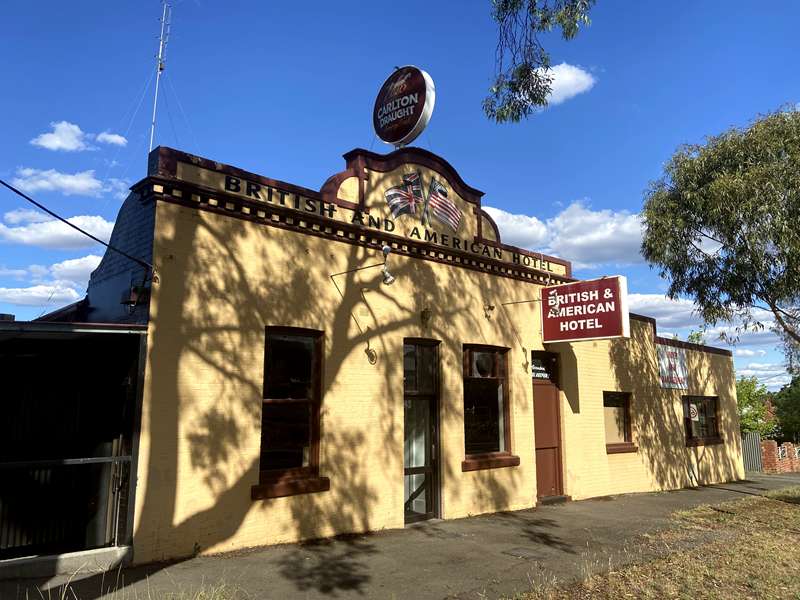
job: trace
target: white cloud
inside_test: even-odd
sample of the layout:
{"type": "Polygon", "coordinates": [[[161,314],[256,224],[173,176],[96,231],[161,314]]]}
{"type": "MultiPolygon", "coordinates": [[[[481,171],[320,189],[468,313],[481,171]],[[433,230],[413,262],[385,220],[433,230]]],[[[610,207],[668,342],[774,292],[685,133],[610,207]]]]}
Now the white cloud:
{"type": "MultiPolygon", "coordinates": [[[[660,329],[666,327],[672,330],[695,328],[699,330],[702,325],[702,320],[695,312],[695,304],[690,300],[681,298],[673,300],[660,294],[647,294],[629,293],[629,311],[656,318],[660,336],[670,337],[660,329]]],[[[773,331],[774,321],[768,311],[754,310],[752,315],[761,320],[764,329],[749,328],[745,329],[737,322],[707,328],[704,333],[705,343],[714,346],[736,346],[735,355],[744,357],[765,356],[768,352],[763,349],[742,348],[739,346],[778,346],[779,340],[773,331]],[[728,339],[723,339],[723,334],[728,339]]]]}
{"type": "Polygon", "coordinates": [[[85,288],[91,273],[99,264],[102,258],[102,256],[91,254],[80,258],[66,260],[52,265],[49,270],[52,275],[56,280],[69,282],[80,288],[85,288]]]}
{"type": "Polygon", "coordinates": [[[536,217],[518,214],[514,214],[492,207],[484,207],[485,211],[492,217],[500,230],[502,240],[506,243],[524,248],[539,247],[547,243],[548,237],[547,226],[536,217]]]}
{"type": "Polygon", "coordinates": [[[763,329],[757,329],[752,327],[747,329],[733,325],[723,325],[707,329],[707,339],[713,341],[718,341],[725,337],[736,343],[730,345],[743,346],[770,346],[775,347],[779,345],[780,341],[778,337],[771,329],[775,324],[773,320],[762,320],[763,329]]]}
{"type": "Polygon", "coordinates": [[[550,68],[548,75],[552,76],[551,91],[548,97],[548,103],[552,105],[558,105],[582,93],[589,91],[595,85],[596,80],[593,75],[579,67],[565,63],[561,63],[550,68]]]}
{"type": "MultiPolygon", "coordinates": [[[[76,195],[98,197],[105,193],[111,193],[114,198],[123,200],[127,197],[130,185],[130,181],[126,179],[112,178],[102,181],[96,178],[94,170],[81,171],[73,174],[65,173],[53,169],[43,170],[25,167],[19,167],[16,172],[17,176],[12,182],[15,186],[28,193],[45,192],[60,192],[67,196],[76,195]]],[[[21,218],[27,218],[26,214],[38,212],[25,209],[20,209],[12,212],[19,213],[21,218]]]]}
{"type": "Polygon", "coordinates": [[[29,266],[27,270],[31,277],[34,283],[41,283],[49,274],[49,269],[47,266],[34,264],[29,266]]]}
{"type": "Polygon", "coordinates": [[[786,371],[785,366],[780,363],[758,363],[754,362],[748,364],[743,368],[737,368],[736,373],[737,377],[757,377],[760,382],[771,389],[777,389],[790,382],[791,378],[786,371]]]}
{"type": "Polygon", "coordinates": [[[766,355],[767,351],[762,349],[756,350],[744,348],[739,348],[734,351],[734,355],[738,357],[753,357],[757,356],[762,357],[766,355]]]}
{"type": "MultiPolygon", "coordinates": [[[[10,226],[0,223],[0,240],[13,243],[59,249],[72,249],[85,248],[95,246],[95,242],[60,221],[52,219],[45,221],[29,221],[16,226],[10,226]]],[[[71,223],[83,229],[104,241],[108,241],[112,232],[114,223],[106,220],[102,216],[90,215],[80,215],[66,219],[71,223]]]]}
{"type": "Polygon", "coordinates": [[[12,277],[16,279],[21,279],[28,275],[28,271],[24,269],[12,269],[0,266],[0,277],[12,277]]]}
{"type": "Polygon", "coordinates": [[[48,221],[53,218],[41,211],[30,209],[15,209],[4,214],[4,220],[8,223],[13,225],[23,223],[32,223],[48,221]]]}
{"type": "Polygon", "coordinates": [[[640,252],[642,236],[642,225],[639,215],[623,211],[613,211],[609,209],[593,211],[579,202],[574,202],[552,219],[548,219],[548,227],[551,232],[548,253],[568,259],[574,262],[577,268],[609,264],[625,265],[644,262],[640,252]]]}
{"type": "Polygon", "coordinates": [[[78,125],[65,121],[51,122],[52,132],[43,133],[29,141],[31,144],[37,146],[50,150],[57,151],[81,151],[93,149],[86,141],[89,137],[78,125]]]}
{"type": "Polygon", "coordinates": [[[0,303],[28,306],[56,305],[70,303],[75,301],[84,295],[91,272],[97,267],[101,260],[101,256],[91,254],[78,258],[65,260],[49,266],[37,265],[31,265],[26,269],[10,269],[0,268],[0,276],[13,276],[17,279],[29,278],[32,285],[25,287],[12,288],[0,287],[0,303]]]}
{"type": "Polygon", "coordinates": [[[94,170],[83,171],[72,174],[59,172],[54,169],[43,170],[25,167],[17,168],[17,177],[13,179],[12,183],[24,192],[33,193],[44,191],[49,192],[59,192],[67,195],[100,196],[104,189],[102,182],[94,176],[94,170]]]}
{"type": "Polygon", "coordinates": [[[123,200],[127,197],[131,183],[126,179],[111,178],[106,181],[103,192],[111,192],[113,197],[119,200],[123,200]]]}
{"type": "Polygon", "coordinates": [[[628,298],[629,308],[631,312],[637,313],[656,318],[660,335],[668,336],[661,332],[661,326],[677,329],[688,327],[699,327],[702,321],[693,313],[695,306],[691,300],[683,299],[673,300],[661,294],[649,294],[629,293],[628,298]]]}
{"type": "Polygon", "coordinates": [[[0,288],[0,302],[25,306],[40,306],[51,303],[56,304],[65,304],[77,301],[81,296],[76,290],[65,284],[59,282],[52,285],[36,285],[25,288],[0,288]]]}
{"type": "Polygon", "coordinates": [[[84,132],[79,125],[66,121],[50,122],[53,131],[43,133],[30,140],[31,144],[48,150],[74,152],[98,149],[89,143],[91,139],[101,143],[123,147],[127,145],[128,141],[124,136],[107,131],[102,132],[96,135],[91,133],[84,132]]]}
{"type": "Polygon", "coordinates": [[[97,142],[109,144],[123,147],[127,145],[128,141],[124,136],[106,131],[99,134],[95,138],[97,142]]]}
{"type": "Polygon", "coordinates": [[[640,250],[642,235],[642,227],[639,215],[623,211],[614,211],[607,209],[595,211],[578,202],[574,202],[557,215],[544,223],[536,217],[512,213],[491,207],[484,208],[497,223],[504,242],[535,250],[540,249],[544,252],[572,261],[576,268],[591,267],[606,264],[624,265],[644,262],[640,250]]]}

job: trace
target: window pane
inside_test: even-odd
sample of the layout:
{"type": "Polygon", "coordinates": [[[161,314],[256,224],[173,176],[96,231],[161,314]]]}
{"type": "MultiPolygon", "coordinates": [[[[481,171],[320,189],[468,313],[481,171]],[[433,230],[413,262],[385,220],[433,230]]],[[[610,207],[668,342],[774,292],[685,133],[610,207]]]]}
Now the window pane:
{"type": "Polygon", "coordinates": [[[604,406],[604,411],[606,443],[622,443],[627,441],[626,436],[625,413],[624,408],[604,406]]]}
{"type": "Polygon", "coordinates": [[[416,346],[408,344],[404,345],[404,385],[405,391],[416,391],[417,387],[416,353],[416,346]]]}
{"type": "Polygon", "coordinates": [[[264,398],[281,399],[291,398],[300,399],[312,397],[313,372],[315,340],[310,337],[269,334],[267,341],[267,361],[265,367],[264,398]]]}
{"type": "Polygon", "coordinates": [[[619,392],[604,392],[603,397],[606,444],[622,443],[631,441],[628,435],[628,394],[619,392]]]}
{"type": "Polygon", "coordinates": [[[471,371],[470,376],[475,377],[491,377],[495,376],[494,367],[494,362],[496,353],[492,352],[480,351],[473,350],[472,352],[471,371]]]}
{"type": "Polygon", "coordinates": [[[466,378],[464,382],[464,412],[465,434],[465,454],[477,454],[489,452],[505,451],[503,392],[502,384],[497,379],[478,379],[466,378]]]}
{"type": "Polygon", "coordinates": [[[426,453],[429,443],[428,437],[430,430],[430,401],[426,398],[412,397],[405,398],[404,423],[404,468],[422,467],[427,466],[426,453]]]}
{"type": "Polygon", "coordinates": [[[714,437],[718,435],[717,412],[717,397],[711,397],[689,396],[685,398],[685,406],[687,425],[687,430],[690,437],[699,438],[714,437]]]}
{"type": "Polygon", "coordinates": [[[437,348],[432,345],[419,345],[417,348],[417,383],[419,392],[425,394],[431,394],[435,393],[435,381],[436,375],[435,371],[437,363],[436,358],[436,354],[437,348]]]}
{"type": "Polygon", "coordinates": [[[262,411],[262,428],[260,470],[270,470],[305,467],[309,465],[311,438],[310,424],[311,414],[311,405],[307,402],[289,402],[287,403],[264,403],[262,411]]]}
{"type": "Polygon", "coordinates": [[[428,512],[428,487],[425,474],[413,474],[404,476],[404,501],[405,511],[407,515],[420,514],[424,514],[428,512]]]}

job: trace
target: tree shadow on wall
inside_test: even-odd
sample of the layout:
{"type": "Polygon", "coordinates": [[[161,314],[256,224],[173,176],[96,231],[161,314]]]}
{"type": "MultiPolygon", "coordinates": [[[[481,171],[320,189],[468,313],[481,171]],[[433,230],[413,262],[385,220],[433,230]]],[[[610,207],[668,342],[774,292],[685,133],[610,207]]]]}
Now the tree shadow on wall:
{"type": "Polygon", "coordinates": [[[662,489],[676,489],[684,487],[695,487],[706,482],[728,481],[736,477],[737,465],[735,458],[740,443],[736,413],[735,394],[732,387],[729,359],[716,355],[687,350],[688,390],[668,389],[660,387],[659,369],[652,324],[631,319],[631,338],[610,340],[610,363],[619,391],[632,391],[630,410],[634,439],[656,485],[662,489]],[[719,426],[725,445],[733,444],[732,449],[723,452],[722,447],[708,446],[687,447],[683,410],[682,395],[718,395],[720,404],[719,426]]]}
{"type": "MultiPolygon", "coordinates": [[[[149,359],[145,395],[149,400],[143,416],[143,441],[139,460],[146,463],[138,488],[135,547],[151,550],[138,561],[185,560],[210,547],[220,552],[254,512],[267,522],[288,503],[290,523],[271,523],[287,539],[314,539],[336,532],[367,532],[374,528],[374,511],[381,495],[389,494],[402,519],[402,479],[403,425],[401,332],[444,341],[450,339],[455,322],[460,330],[478,332],[484,325],[479,299],[453,296],[452,290],[475,286],[475,273],[451,266],[444,284],[427,260],[407,260],[391,268],[395,277],[416,282],[414,297],[398,297],[395,287],[382,286],[379,269],[340,276],[341,296],[335,293],[329,275],[374,263],[380,259],[380,244],[369,249],[299,234],[293,246],[261,243],[276,232],[272,228],[172,205],[162,205],[155,263],[160,277],[150,318],[149,359]],[[322,400],[320,473],[332,481],[328,492],[252,502],[250,488],[258,482],[265,325],[312,327],[325,330],[326,345],[322,400]],[[326,397],[348,373],[357,360],[359,375],[371,383],[372,416],[369,441],[364,438],[364,426],[346,419],[347,408],[326,404],[326,397]],[[369,479],[366,458],[390,466],[398,484],[391,490],[381,489],[369,479]],[[419,309],[424,306],[434,311],[427,328],[420,325],[419,309]],[[377,352],[377,362],[371,365],[364,351],[368,346],[377,352]],[[355,327],[353,315],[365,323],[355,327]]],[[[291,549],[281,560],[280,572],[301,591],[315,589],[330,595],[339,590],[361,590],[371,578],[361,558],[377,551],[368,538],[355,537],[342,549],[324,541],[291,549]]],[[[491,473],[480,475],[475,492],[481,502],[507,503],[510,490],[491,473]]],[[[72,583],[80,598],[97,598],[109,589],[108,576],[97,574],[72,583]]],[[[461,424],[461,396],[442,396],[441,419],[461,424]]],[[[150,576],[169,565],[164,563],[123,570],[124,587],[150,576]]],[[[455,478],[457,459],[441,462],[443,480],[455,478]]],[[[249,534],[246,545],[257,546],[271,541],[249,534]]]]}

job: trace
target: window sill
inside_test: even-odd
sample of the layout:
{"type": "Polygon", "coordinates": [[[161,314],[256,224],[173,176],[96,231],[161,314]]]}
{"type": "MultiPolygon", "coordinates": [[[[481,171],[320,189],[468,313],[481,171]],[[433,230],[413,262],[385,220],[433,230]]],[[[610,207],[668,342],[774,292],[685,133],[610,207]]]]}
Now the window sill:
{"type": "Polygon", "coordinates": [[[606,444],[606,450],[607,454],[635,453],[638,452],[638,446],[630,442],[625,442],[623,443],[618,443],[606,444]]]}
{"type": "Polygon", "coordinates": [[[328,491],[330,488],[330,479],[327,477],[311,477],[307,478],[261,483],[251,487],[251,499],[256,500],[283,497],[304,494],[328,491]]]}
{"type": "Polygon", "coordinates": [[[690,438],[686,440],[686,447],[692,447],[710,445],[720,444],[724,443],[724,442],[721,436],[711,436],[713,437],[697,438],[690,438]]]}
{"type": "Polygon", "coordinates": [[[518,466],[520,463],[520,457],[506,453],[491,453],[493,454],[475,455],[469,455],[462,462],[462,472],[518,466]]]}

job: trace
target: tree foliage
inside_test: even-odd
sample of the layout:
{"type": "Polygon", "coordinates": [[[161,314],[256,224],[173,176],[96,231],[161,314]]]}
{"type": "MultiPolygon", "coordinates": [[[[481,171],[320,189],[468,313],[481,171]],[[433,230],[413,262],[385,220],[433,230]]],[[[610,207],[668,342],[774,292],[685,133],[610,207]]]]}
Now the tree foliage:
{"type": "Polygon", "coordinates": [[[770,395],[765,385],[759,383],[757,377],[741,377],[736,381],[737,401],[741,433],[757,432],[763,437],[771,435],[776,429],[775,417],[770,413],[768,406],[770,395]]]}
{"type": "Polygon", "coordinates": [[[701,330],[691,330],[687,336],[687,342],[696,344],[705,345],[705,332],[701,330]]]}
{"type": "Polygon", "coordinates": [[[493,0],[492,16],[499,28],[498,42],[496,50],[494,82],[483,104],[486,115],[497,122],[517,122],[528,116],[539,107],[545,106],[552,87],[552,76],[549,71],[550,58],[540,41],[540,35],[558,29],[564,39],[569,40],[576,36],[581,25],[589,25],[589,13],[596,0],[493,0]]]}
{"type": "Polygon", "coordinates": [[[772,321],[776,330],[786,341],[787,357],[795,356],[800,345],[800,111],[789,109],[764,116],[742,130],[734,128],[708,140],[705,145],[687,145],[680,147],[666,165],[663,177],[650,184],[643,211],[644,233],[642,251],[645,259],[669,280],[669,297],[688,296],[695,301],[700,315],[707,324],[737,320],[740,329],[761,328],[772,321]]]}
{"type": "Polygon", "coordinates": [[[781,436],[786,439],[796,442],[800,441],[800,377],[794,377],[790,383],[786,385],[774,395],[773,401],[775,408],[775,413],[778,420],[781,436]]]}

